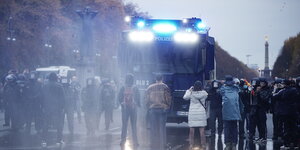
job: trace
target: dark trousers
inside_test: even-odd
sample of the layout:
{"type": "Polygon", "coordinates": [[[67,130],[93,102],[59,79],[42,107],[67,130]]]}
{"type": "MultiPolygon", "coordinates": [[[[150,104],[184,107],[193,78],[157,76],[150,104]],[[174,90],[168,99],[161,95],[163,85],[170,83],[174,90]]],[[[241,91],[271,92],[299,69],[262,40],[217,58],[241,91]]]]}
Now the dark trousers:
{"type": "Polygon", "coordinates": [[[5,123],[6,125],[10,125],[11,119],[11,112],[12,108],[8,106],[10,106],[10,105],[6,103],[4,105],[4,115],[5,123]]]}
{"type": "Polygon", "coordinates": [[[237,144],[238,140],[237,136],[238,132],[237,125],[238,121],[236,120],[225,120],[223,121],[224,125],[224,129],[225,143],[232,143],[237,144]]]}
{"type": "Polygon", "coordinates": [[[273,123],[273,138],[278,138],[279,134],[278,136],[279,132],[279,119],[278,114],[273,113],[272,119],[273,123]]]}
{"type": "Polygon", "coordinates": [[[223,124],[222,113],[222,109],[211,109],[210,114],[210,123],[211,135],[215,135],[216,131],[216,121],[218,121],[218,134],[221,135],[223,131],[223,124]]]}
{"type": "Polygon", "coordinates": [[[249,130],[250,138],[253,138],[255,134],[256,127],[258,128],[259,136],[259,138],[263,138],[266,139],[266,134],[267,130],[266,125],[266,113],[264,109],[258,108],[252,108],[255,109],[251,111],[250,114],[250,126],[249,130]]]}
{"type": "Polygon", "coordinates": [[[166,112],[164,109],[160,108],[154,108],[149,110],[150,126],[150,132],[151,130],[150,137],[150,141],[152,149],[156,149],[160,150],[165,149],[166,145],[166,112]]]}
{"type": "Polygon", "coordinates": [[[282,137],[283,137],[284,143],[286,145],[292,143],[296,144],[297,128],[297,115],[295,114],[291,114],[287,115],[279,115],[279,136],[282,137]]]}
{"type": "Polygon", "coordinates": [[[245,113],[241,113],[241,120],[237,123],[239,123],[239,134],[240,136],[244,136],[245,132],[245,125],[246,117],[245,113]]]}
{"type": "MultiPolygon", "coordinates": [[[[130,118],[130,121],[132,129],[132,136],[133,144],[138,144],[137,133],[137,111],[136,107],[132,107],[122,106],[122,127],[121,140],[121,144],[124,144],[126,140],[127,135],[128,121],[130,118]]],[[[110,119],[109,120],[110,122],[110,119]]]]}
{"type": "Polygon", "coordinates": [[[106,106],[108,107],[104,107],[100,112],[99,123],[101,119],[101,115],[104,114],[105,126],[106,130],[108,130],[111,122],[112,122],[113,114],[113,107],[111,106],[106,106]]]}
{"type": "Polygon", "coordinates": [[[48,141],[49,129],[52,126],[57,132],[57,136],[56,141],[58,142],[62,141],[63,135],[64,120],[64,116],[65,116],[63,112],[58,112],[54,113],[49,113],[44,115],[43,130],[43,137],[42,137],[44,141],[48,141]]]}
{"type": "Polygon", "coordinates": [[[87,133],[90,137],[90,135],[94,135],[97,127],[97,119],[98,115],[96,110],[88,110],[90,111],[86,111],[84,112],[84,116],[87,132],[87,133]]]}
{"type": "Polygon", "coordinates": [[[66,116],[68,124],[68,127],[70,134],[74,134],[74,113],[75,111],[71,109],[67,109],[66,112],[66,116]]]}

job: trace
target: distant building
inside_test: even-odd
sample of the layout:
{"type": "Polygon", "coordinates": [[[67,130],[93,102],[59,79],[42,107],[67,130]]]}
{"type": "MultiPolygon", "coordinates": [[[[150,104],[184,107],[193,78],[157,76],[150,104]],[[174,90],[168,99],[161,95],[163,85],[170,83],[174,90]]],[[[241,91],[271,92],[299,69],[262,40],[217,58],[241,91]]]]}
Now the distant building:
{"type": "Polygon", "coordinates": [[[260,68],[259,68],[258,64],[251,64],[247,65],[247,67],[258,72],[259,72],[260,68]]]}

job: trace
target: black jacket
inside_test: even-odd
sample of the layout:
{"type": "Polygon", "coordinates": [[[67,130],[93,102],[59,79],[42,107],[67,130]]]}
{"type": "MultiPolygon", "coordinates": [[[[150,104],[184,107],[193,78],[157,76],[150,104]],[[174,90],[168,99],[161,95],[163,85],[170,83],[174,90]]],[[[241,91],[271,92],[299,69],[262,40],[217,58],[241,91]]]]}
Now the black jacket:
{"type": "Polygon", "coordinates": [[[297,113],[297,101],[300,101],[297,98],[297,92],[296,88],[291,87],[287,87],[281,90],[277,93],[273,95],[276,100],[277,100],[277,104],[275,110],[276,113],[280,115],[292,115],[296,113],[297,113]]]}
{"type": "Polygon", "coordinates": [[[258,107],[264,109],[266,112],[270,107],[271,99],[272,95],[271,90],[270,88],[266,86],[266,87],[261,88],[261,90],[257,92],[258,103],[258,107]]]}
{"type": "Polygon", "coordinates": [[[207,101],[210,101],[210,108],[213,109],[222,109],[222,97],[216,89],[212,88],[208,91],[208,94],[207,101]]]}

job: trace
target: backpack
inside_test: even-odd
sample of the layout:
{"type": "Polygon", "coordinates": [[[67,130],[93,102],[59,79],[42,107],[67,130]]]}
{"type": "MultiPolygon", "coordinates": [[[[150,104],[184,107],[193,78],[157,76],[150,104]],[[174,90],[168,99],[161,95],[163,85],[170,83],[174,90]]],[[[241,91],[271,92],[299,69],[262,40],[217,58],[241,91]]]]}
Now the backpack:
{"type": "Polygon", "coordinates": [[[131,87],[125,87],[124,92],[123,102],[125,106],[132,107],[134,106],[134,99],[133,88],[131,87]]]}

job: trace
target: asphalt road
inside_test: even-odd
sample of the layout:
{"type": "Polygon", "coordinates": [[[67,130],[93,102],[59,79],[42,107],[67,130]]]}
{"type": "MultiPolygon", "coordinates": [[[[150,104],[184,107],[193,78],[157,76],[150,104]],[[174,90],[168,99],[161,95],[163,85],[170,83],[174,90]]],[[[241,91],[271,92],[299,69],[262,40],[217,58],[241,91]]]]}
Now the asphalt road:
{"type": "MultiPolygon", "coordinates": [[[[43,148],[50,150],[54,149],[71,150],[133,150],[130,140],[130,126],[128,131],[129,137],[127,141],[124,148],[120,148],[121,122],[121,113],[120,109],[114,110],[114,121],[111,125],[110,129],[107,132],[104,128],[104,121],[102,117],[100,123],[100,128],[94,137],[90,137],[86,136],[85,123],[79,123],[77,119],[75,119],[75,135],[72,141],[69,140],[70,138],[68,131],[67,125],[65,122],[64,135],[64,139],[65,143],[61,146],[56,145],[55,142],[50,142],[47,148],[43,148]]],[[[40,139],[34,131],[32,131],[31,135],[25,135],[25,133],[21,132],[17,134],[12,134],[8,128],[2,127],[2,125],[4,122],[3,117],[3,113],[0,113],[0,150],[27,150],[42,149],[40,143],[40,139]]],[[[188,147],[188,129],[186,124],[167,124],[168,127],[167,132],[167,141],[170,149],[175,150],[186,150],[188,147]]],[[[149,132],[145,124],[144,113],[139,112],[138,125],[138,137],[140,146],[135,149],[142,150],[152,150],[149,146],[149,137],[148,139],[149,132]]],[[[270,139],[272,134],[272,124],[271,122],[272,118],[269,114],[267,123],[268,129],[268,136],[269,138],[266,146],[260,146],[251,142],[250,143],[246,140],[239,140],[239,149],[248,149],[253,150],[257,149],[262,150],[269,150],[274,149],[272,140],[270,139]]],[[[205,149],[214,150],[220,150],[225,148],[223,135],[221,139],[215,139],[207,138],[208,145],[205,149]]],[[[201,149],[198,147],[199,143],[199,135],[196,135],[196,144],[194,149],[201,149]]],[[[52,136],[54,140],[54,132],[52,136]]]]}

